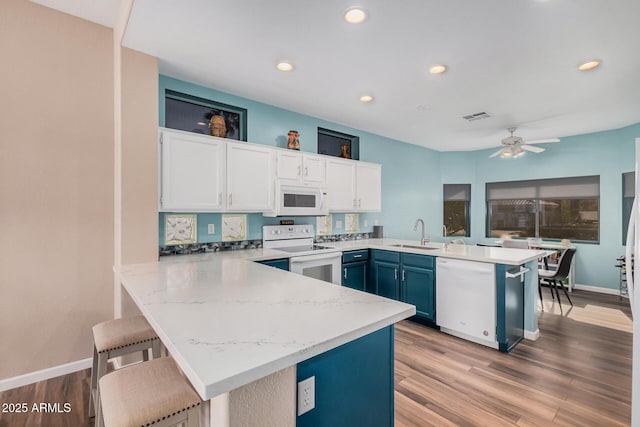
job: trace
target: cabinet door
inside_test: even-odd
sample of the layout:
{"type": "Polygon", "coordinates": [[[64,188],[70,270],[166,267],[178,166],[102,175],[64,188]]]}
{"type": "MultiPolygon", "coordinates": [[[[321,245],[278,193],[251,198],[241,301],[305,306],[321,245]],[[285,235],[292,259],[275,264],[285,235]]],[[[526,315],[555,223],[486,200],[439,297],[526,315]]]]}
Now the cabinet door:
{"type": "Polygon", "coordinates": [[[352,212],[356,210],[355,183],[355,162],[335,160],[327,160],[326,165],[326,182],[328,193],[328,205],[330,211],[347,212],[352,212]]]}
{"type": "Polygon", "coordinates": [[[226,142],[217,138],[177,131],[162,129],[160,135],[160,211],[193,211],[204,212],[221,210],[223,206],[225,183],[225,150],[226,142]]]}
{"type": "Polygon", "coordinates": [[[344,264],[342,266],[343,272],[342,285],[348,287],[365,292],[366,277],[367,261],[359,261],[361,262],[356,262],[344,264]]]}
{"type": "Polygon", "coordinates": [[[235,212],[265,211],[274,210],[274,151],[270,149],[248,144],[229,143],[227,149],[227,210],[235,212]]]}
{"type": "Polygon", "coordinates": [[[428,320],[435,321],[435,291],[434,274],[433,270],[408,266],[402,266],[402,280],[401,284],[402,292],[402,301],[416,306],[416,316],[428,320]]]}
{"type": "Polygon", "coordinates": [[[373,272],[375,287],[377,295],[397,300],[399,299],[399,282],[398,278],[399,272],[399,266],[396,264],[380,261],[374,261],[373,266],[374,272],[373,272]]]}
{"type": "Polygon", "coordinates": [[[318,156],[307,155],[303,155],[303,162],[302,172],[303,180],[306,182],[321,184],[325,184],[325,171],[326,167],[325,163],[325,159],[318,156]]]}
{"type": "Polygon", "coordinates": [[[288,258],[285,258],[281,259],[276,259],[272,260],[258,261],[259,263],[272,267],[284,270],[289,271],[289,260],[288,258]]]}
{"type": "Polygon", "coordinates": [[[356,183],[357,209],[360,211],[381,211],[381,165],[377,164],[358,163],[356,170],[356,183]]]}
{"type": "Polygon", "coordinates": [[[300,154],[296,152],[277,151],[277,177],[281,179],[298,180],[302,179],[302,158],[300,154]]]}

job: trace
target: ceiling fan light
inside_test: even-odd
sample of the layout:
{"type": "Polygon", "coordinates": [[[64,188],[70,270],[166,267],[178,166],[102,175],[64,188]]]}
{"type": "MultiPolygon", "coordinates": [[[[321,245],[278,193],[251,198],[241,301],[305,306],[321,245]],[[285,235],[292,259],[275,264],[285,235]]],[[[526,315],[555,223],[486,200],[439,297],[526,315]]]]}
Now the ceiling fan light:
{"type": "Polygon", "coordinates": [[[513,154],[510,149],[506,148],[505,149],[502,153],[500,157],[503,158],[510,158],[514,155],[513,154]]]}

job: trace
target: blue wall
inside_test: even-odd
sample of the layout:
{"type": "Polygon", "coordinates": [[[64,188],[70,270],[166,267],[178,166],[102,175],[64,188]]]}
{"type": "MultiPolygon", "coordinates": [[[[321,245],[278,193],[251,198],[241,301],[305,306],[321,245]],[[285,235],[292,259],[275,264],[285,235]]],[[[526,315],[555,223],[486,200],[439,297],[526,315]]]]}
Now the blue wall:
{"type": "MultiPolygon", "coordinates": [[[[286,148],[288,130],[295,129],[300,132],[301,151],[317,153],[317,128],[322,127],[360,137],[360,160],[382,164],[382,213],[360,213],[360,232],[371,232],[376,220],[384,226],[385,235],[400,238],[414,239],[420,237],[412,230],[416,217],[423,217],[427,226],[427,232],[435,236],[442,220],[433,215],[433,207],[441,198],[439,163],[439,153],[435,151],[297,113],[219,91],[161,75],[159,79],[159,124],[163,127],[165,114],[164,95],[166,89],[188,94],[247,109],[247,127],[248,141],[276,147],[286,148]],[[363,226],[365,218],[369,225],[363,226]]],[[[199,214],[198,219],[198,242],[220,241],[219,226],[221,214],[199,214]],[[216,235],[206,235],[206,223],[216,223],[216,235]]],[[[259,214],[248,214],[249,239],[260,239],[262,224],[277,224],[280,219],[264,218],[259,214]]],[[[343,215],[333,214],[333,234],[341,234],[341,230],[336,229],[336,220],[344,220],[343,215]]],[[[163,244],[163,219],[161,215],[160,222],[160,244],[163,244]]],[[[298,223],[315,223],[315,218],[303,219],[297,218],[298,223]]]]}
{"type": "MultiPolygon", "coordinates": [[[[576,282],[579,284],[618,289],[618,271],[613,267],[616,258],[624,253],[622,242],[622,202],[621,173],[634,170],[634,139],[640,136],[640,123],[620,129],[564,138],[558,143],[545,145],[546,151],[535,155],[530,153],[519,159],[487,158],[495,149],[466,152],[439,152],[326,121],[164,76],[160,76],[159,124],[164,126],[164,89],[169,89],[248,109],[247,130],[249,142],[285,148],[287,139],[286,134],[290,128],[300,131],[301,150],[315,153],[317,148],[317,126],[360,136],[360,160],[382,164],[382,212],[360,214],[360,232],[370,232],[376,220],[383,225],[386,237],[417,240],[420,235],[412,229],[417,217],[425,219],[426,232],[434,241],[442,240],[442,183],[472,183],[471,218],[471,237],[466,239],[468,243],[489,242],[485,235],[486,206],[485,201],[485,183],[490,182],[589,175],[601,175],[600,225],[600,244],[578,244],[576,282]],[[364,227],[365,218],[369,226],[364,227]]],[[[220,214],[200,214],[198,218],[198,242],[220,241],[220,214]],[[216,223],[216,235],[206,235],[206,223],[216,223]]],[[[262,224],[278,224],[279,218],[265,218],[258,214],[248,214],[249,239],[260,239],[262,224]]],[[[342,215],[334,214],[333,234],[339,234],[335,222],[344,219],[342,215]]],[[[163,243],[162,216],[159,242],[163,243]]],[[[296,220],[315,224],[315,217],[308,220],[296,220]]]]}
{"type": "Polygon", "coordinates": [[[471,218],[471,242],[489,242],[496,239],[486,239],[486,217],[485,184],[489,182],[594,175],[600,175],[600,244],[575,244],[578,250],[576,258],[576,284],[587,285],[617,289],[619,285],[618,269],[613,267],[616,258],[624,253],[622,241],[622,173],[634,170],[635,156],[635,138],[640,136],[640,123],[620,129],[562,138],[560,143],[544,144],[545,152],[538,154],[527,153],[523,158],[514,159],[488,158],[495,149],[470,152],[451,152],[441,153],[443,183],[472,183],[471,218]]]}

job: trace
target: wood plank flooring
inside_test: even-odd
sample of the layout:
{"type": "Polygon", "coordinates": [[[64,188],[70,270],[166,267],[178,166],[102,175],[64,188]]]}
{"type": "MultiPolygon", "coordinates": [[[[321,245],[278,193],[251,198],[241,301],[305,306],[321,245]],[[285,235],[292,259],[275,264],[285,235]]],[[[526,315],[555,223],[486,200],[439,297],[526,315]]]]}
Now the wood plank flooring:
{"type": "MultiPolygon", "coordinates": [[[[630,425],[632,323],[627,299],[575,290],[571,297],[575,306],[571,309],[565,304],[561,315],[558,305],[550,300],[548,290],[544,289],[545,310],[539,317],[540,337],[537,341],[524,340],[509,354],[465,341],[408,321],[396,325],[395,344],[395,421],[396,427],[427,426],[625,426],[630,425]]],[[[30,408],[35,403],[70,403],[70,413],[42,413],[29,411],[25,414],[0,413],[0,427],[29,426],[80,427],[93,425],[86,415],[90,372],[86,370],[0,393],[0,404],[26,402],[30,408]]]]}
{"type": "Polygon", "coordinates": [[[630,424],[631,401],[632,325],[628,301],[619,297],[579,291],[572,292],[573,308],[565,303],[561,314],[558,303],[550,300],[547,288],[542,290],[546,308],[539,318],[540,338],[536,341],[523,340],[509,355],[441,333],[410,322],[402,322],[396,326],[395,353],[395,380],[396,426],[542,426],[626,426],[630,424]]]}

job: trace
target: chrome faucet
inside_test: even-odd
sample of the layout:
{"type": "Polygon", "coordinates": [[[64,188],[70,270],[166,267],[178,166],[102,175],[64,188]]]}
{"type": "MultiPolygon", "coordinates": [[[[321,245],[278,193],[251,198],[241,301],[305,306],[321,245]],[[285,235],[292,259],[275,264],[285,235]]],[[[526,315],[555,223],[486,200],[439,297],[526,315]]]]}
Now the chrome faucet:
{"type": "Polygon", "coordinates": [[[414,231],[417,231],[418,224],[421,224],[421,240],[420,244],[424,247],[429,240],[425,237],[425,231],[424,226],[425,228],[424,221],[420,218],[418,218],[414,226],[414,231]]]}

